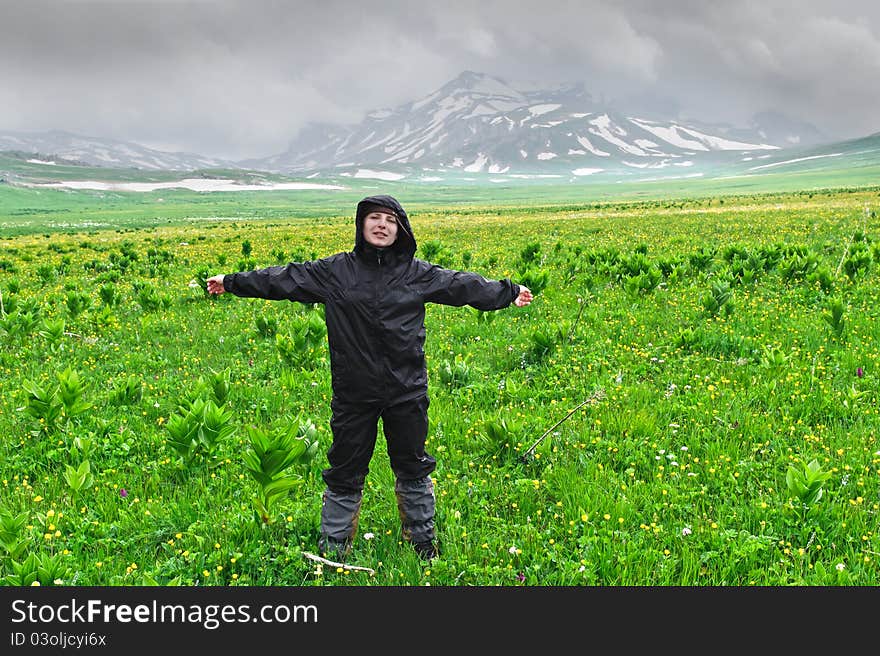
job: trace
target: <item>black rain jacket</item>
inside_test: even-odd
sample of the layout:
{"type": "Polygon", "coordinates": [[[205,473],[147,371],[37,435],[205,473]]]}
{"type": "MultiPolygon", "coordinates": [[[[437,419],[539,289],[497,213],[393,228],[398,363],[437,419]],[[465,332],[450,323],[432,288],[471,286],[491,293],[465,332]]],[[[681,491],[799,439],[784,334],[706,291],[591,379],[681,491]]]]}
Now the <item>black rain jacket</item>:
{"type": "Polygon", "coordinates": [[[319,303],[324,303],[334,400],[341,402],[394,404],[427,394],[427,375],[425,359],[425,304],[432,303],[459,306],[467,305],[486,311],[508,307],[519,293],[519,286],[508,279],[493,281],[474,273],[446,269],[414,257],[417,245],[407,215],[397,200],[387,194],[363,198],[356,209],[354,250],[311,261],[224,275],[224,289],[237,296],[319,303]],[[365,240],[361,232],[367,204],[377,204],[395,209],[398,217],[398,231],[396,241],[386,249],[376,249],[365,240]]]}

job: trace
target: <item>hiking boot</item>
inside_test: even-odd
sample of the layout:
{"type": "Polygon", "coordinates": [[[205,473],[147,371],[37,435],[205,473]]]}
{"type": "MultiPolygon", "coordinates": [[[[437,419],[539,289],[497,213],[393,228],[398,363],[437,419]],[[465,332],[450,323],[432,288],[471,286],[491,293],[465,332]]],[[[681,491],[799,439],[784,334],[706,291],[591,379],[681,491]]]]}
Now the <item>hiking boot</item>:
{"type": "Polygon", "coordinates": [[[351,540],[338,540],[326,535],[322,535],[318,541],[318,547],[319,551],[323,557],[343,563],[351,548],[351,540]]]}
{"type": "Polygon", "coordinates": [[[429,562],[433,559],[439,556],[439,551],[433,541],[426,541],[422,542],[415,542],[411,543],[413,548],[422,560],[429,562]]]}

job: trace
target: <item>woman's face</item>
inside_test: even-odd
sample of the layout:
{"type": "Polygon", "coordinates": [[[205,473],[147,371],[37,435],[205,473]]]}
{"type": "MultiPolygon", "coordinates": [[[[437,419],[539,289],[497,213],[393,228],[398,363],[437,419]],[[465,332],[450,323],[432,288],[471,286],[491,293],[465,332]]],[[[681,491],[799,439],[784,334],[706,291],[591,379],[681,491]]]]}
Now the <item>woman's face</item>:
{"type": "Polygon", "coordinates": [[[396,240],[398,228],[397,218],[395,215],[383,212],[371,212],[365,216],[363,224],[363,235],[365,240],[374,247],[381,248],[385,248],[391,246],[396,240]]]}

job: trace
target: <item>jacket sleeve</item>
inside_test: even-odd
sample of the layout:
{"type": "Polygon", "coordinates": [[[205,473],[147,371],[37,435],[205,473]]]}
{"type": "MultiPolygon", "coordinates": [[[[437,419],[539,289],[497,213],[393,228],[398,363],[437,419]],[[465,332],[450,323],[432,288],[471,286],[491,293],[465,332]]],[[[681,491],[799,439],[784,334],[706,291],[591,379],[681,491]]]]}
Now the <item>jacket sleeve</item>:
{"type": "Polygon", "coordinates": [[[476,273],[446,269],[435,265],[430,265],[422,277],[424,301],[453,306],[469,305],[482,311],[498,310],[509,306],[519,294],[519,286],[509,279],[497,280],[489,280],[476,273]]]}
{"type": "Polygon", "coordinates": [[[316,303],[324,303],[327,296],[329,278],[326,263],[320,260],[301,263],[293,262],[283,266],[274,266],[257,270],[228,274],[224,276],[223,283],[225,290],[237,296],[275,300],[285,300],[316,303]]]}

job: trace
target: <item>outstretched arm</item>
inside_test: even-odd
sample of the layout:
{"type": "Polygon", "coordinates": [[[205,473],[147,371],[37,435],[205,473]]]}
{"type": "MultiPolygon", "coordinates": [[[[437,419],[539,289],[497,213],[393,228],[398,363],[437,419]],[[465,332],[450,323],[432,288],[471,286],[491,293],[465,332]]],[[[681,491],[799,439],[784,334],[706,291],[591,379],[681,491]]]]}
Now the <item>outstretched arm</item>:
{"type": "Polygon", "coordinates": [[[530,290],[507,279],[499,280],[490,280],[477,273],[447,269],[421,261],[418,266],[423,267],[419,281],[422,287],[423,297],[426,302],[456,306],[469,305],[480,310],[487,311],[502,309],[514,303],[519,307],[530,304],[532,297],[530,290]]]}
{"type": "Polygon", "coordinates": [[[227,292],[237,296],[261,298],[272,300],[285,300],[308,302],[324,302],[328,283],[328,272],[323,260],[302,263],[290,263],[285,266],[275,266],[257,270],[227,274],[220,274],[212,276],[206,280],[208,293],[217,295],[227,292]]]}

